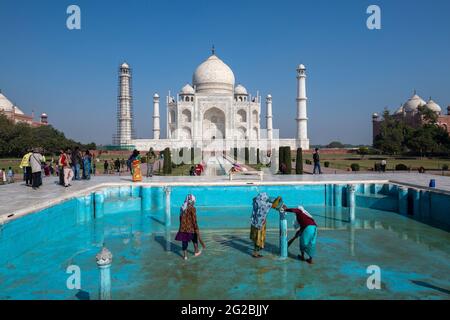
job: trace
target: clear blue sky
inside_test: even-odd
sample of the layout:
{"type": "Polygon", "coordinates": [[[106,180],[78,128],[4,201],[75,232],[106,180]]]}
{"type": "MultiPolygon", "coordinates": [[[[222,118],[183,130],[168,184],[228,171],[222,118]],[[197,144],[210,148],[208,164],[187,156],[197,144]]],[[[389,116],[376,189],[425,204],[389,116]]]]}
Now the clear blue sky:
{"type": "Polygon", "coordinates": [[[303,62],[308,68],[308,96],[309,134],[312,144],[322,144],[337,140],[348,143],[371,143],[371,114],[387,106],[393,109],[409,98],[415,88],[425,100],[430,96],[445,109],[450,103],[450,0],[418,1],[395,0],[383,1],[348,0],[338,1],[263,1],[259,0],[123,1],[55,1],[0,0],[0,89],[27,113],[34,109],[36,113],[47,112],[53,125],[71,137],[85,142],[110,143],[116,124],[117,67],[125,59],[133,68],[134,100],[137,136],[151,138],[152,95],[157,92],[164,98],[168,90],[177,91],[186,83],[191,82],[193,70],[209,55],[211,46],[215,44],[218,56],[233,68],[237,81],[254,94],[258,89],[263,96],[271,92],[274,102],[274,128],[281,128],[281,137],[295,137],[296,89],[295,66],[303,62]],[[71,4],[80,5],[82,13],[82,30],[70,32],[66,27],[66,7],[71,4]],[[382,10],[382,30],[372,32],[366,28],[366,8],[371,4],[378,4],[382,10]]]}

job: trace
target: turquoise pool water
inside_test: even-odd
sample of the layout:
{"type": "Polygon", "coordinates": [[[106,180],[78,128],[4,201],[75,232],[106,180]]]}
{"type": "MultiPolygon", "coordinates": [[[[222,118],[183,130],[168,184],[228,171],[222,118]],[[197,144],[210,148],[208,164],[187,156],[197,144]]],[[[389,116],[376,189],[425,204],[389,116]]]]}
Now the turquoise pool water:
{"type": "MultiPolygon", "coordinates": [[[[447,205],[445,195],[430,193],[417,201],[413,192],[408,191],[406,214],[399,214],[399,197],[397,187],[390,185],[356,185],[356,220],[350,224],[346,186],[318,185],[297,186],[187,187],[172,187],[170,194],[171,211],[170,226],[166,224],[165,193],[163,188],[150,188],[148,210],[143,210],[142,188],[136,187],[109,188],[102,191],[102,206],[95,202],[99,197],[93,194],[79,199],[73,199],[58,205],[12,221],[2,226],[0,234],[0,299],[99,299],[99,271],[94,258],[104,244],[114,254],[111,270],[111,294],[113,299],[373,299],[450,299],[450,279],[448,272],[450,265],[450,239],[444,213],[438,209],[447,205]],[[298,242],[289,247],[289,259],[279,259],[279,214],[273,210],[269,216],[265,259],[254,260],[249,256],[252,246],[248,238],[251,200],[257,193],[263,191],[275,196],[281,195],[289,206],[304,205],[314,216],[319,226],[316,264],[311,266],[297,260],[298,242]],[[187,193],[196,194],[199,223],[207,248],[201,256],[184,261],[180,256],[181,244],[173,240],[178,226],[179,207],[187,193]],[[381,290],[369,290],[366,285],[367,267],[373,265],[381,267],[381,290]],[[73,264],[81,269],[81,289],[68,289],[66,283],[69,275],[66,271],[73,264]]],[[[293,216],[288,216],[289,235],[293,234],[293,216]]]]}

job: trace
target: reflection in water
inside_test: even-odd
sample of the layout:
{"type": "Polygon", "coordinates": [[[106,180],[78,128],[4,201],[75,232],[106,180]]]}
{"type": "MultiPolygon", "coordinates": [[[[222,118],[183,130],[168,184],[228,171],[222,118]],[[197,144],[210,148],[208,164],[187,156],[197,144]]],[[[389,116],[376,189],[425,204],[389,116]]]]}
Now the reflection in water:
{"type": "Polygon", "coordinates": [[[350,223],[349,228],[349,244],[350,252],[351,256],[355,256],[355,225],[352,223],[350,223]]]}

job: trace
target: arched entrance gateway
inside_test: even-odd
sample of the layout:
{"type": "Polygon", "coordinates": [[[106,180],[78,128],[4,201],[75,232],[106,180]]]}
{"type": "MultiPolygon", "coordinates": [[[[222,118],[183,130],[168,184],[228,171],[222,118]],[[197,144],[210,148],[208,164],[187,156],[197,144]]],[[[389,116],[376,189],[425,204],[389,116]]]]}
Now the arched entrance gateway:
{"type": "Polygon", "coordinates": [[[203,120],[203,139],[210,140],[226,139],[225,132],[225,113],[221,110],[215,107],[209,109],[204,113],[203,120]]]}

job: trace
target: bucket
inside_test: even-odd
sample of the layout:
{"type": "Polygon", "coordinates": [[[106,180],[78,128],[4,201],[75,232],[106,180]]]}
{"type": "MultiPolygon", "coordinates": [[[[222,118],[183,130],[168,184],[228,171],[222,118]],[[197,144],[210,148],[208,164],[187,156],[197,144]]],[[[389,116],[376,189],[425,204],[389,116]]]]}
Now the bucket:
{"type": "Polygon", "coordinates": [[[431,188],[435,188],[436,187],[436,183],[435,179],[431,179],[429,183],[429,187],[431,188]]]}

